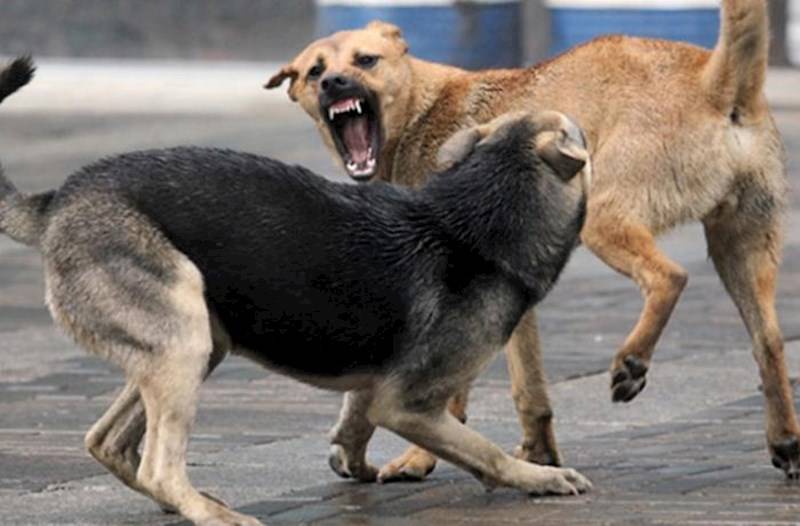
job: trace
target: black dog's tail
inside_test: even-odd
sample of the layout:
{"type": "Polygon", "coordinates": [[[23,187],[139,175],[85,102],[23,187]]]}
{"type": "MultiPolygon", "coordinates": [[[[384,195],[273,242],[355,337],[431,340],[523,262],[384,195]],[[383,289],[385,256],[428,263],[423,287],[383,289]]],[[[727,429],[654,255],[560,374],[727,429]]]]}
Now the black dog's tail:
{"type": "Polygon", "coordinates": [[[0,103],[6,98],[27,84],[32,80],[35,71],[35,67],[30,56],[24,56],[16,59],[0,72],[0,103]]]}
{"type": "MultiPolygon", "coordinates": [[[[5,175],[0,166],[0,232],[22,243],[37,246],[45,227],[46,209],[53,196],[53,192],[28,196],[20,193],[5,175]]],[[[30,57],[22,57],[16,59],[0,72],[0,102],[28,83],[33,77],[35,67],[30,57]]]]}

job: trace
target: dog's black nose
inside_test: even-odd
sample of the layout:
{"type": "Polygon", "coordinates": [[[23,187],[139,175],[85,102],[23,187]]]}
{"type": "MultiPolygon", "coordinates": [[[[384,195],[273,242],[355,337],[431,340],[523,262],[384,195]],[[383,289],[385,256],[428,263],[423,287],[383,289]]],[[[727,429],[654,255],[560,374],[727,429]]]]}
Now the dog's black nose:
{"type": "Polygon", "coordinates": [[[322,78],[320,85],[323,92],[329,95],[334,95],[342,91],[355,86],[354,81],[348,77],[338,74],[332,74],[322,78]]]}

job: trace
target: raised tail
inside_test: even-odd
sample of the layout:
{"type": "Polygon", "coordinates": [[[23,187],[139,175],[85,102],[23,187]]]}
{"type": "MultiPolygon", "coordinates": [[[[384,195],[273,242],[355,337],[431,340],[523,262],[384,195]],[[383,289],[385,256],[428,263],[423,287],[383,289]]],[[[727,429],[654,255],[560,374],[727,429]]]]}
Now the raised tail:
{"type": "Polygon", "coordinates": [[[703,71],[703,84],[713,105],[722,111],[730,114],[734,120],[753,118],[759,118],[765,110],[762,94],[766,76],[768,57],[769,38],[767,12],[767,0],[722,0],[720,39],[703,71]]]}
{"type": "MultiPolygon", "coordinates": [[[[50,192],[28,196],[20,193],[5,175],[0,165],[0,232],[22,243],[35,246],[39,244],[46,222],[46,210],[54,194],[50,192]]],[[[15,60],[0,72],[0,102],[28,83],[32,79],[35,68],[32,61],[29,57],[23,57],[15,60]]]]}
{"type": "Polygon", "coordinates": [[[18,57],[0,72],[0,103],[6,98],[30,82],[33,77],[35,71],[35,67],[30,57],[18,57]]]}

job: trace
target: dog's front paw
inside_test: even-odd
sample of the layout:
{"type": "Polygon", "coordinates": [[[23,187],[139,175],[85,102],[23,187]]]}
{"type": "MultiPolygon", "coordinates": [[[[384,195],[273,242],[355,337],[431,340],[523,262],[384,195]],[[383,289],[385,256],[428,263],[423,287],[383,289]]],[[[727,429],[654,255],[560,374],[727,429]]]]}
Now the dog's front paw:
{"type": "Polygon", "coordinates": [[[199,526],[264,526],[264,524],[254,517],[236,512],[220,506],[214,509],[214,511],[201,519],[195,519],[193,522],[199,526]]]}
{"type": "Polygon", "coordinates": [[[357,460],[349,458],[345,448],[338,444],[332,444],[330,451],[328,461],[331,468],[336,474],[343,478],[353,478],[361,482],[373,482],[377,479],[378,469],[364,460],[357,460]]]}
{"type": "Polygon", "coordinates": [[[398,481],[422,481],[432,472],[436,464],[436,457],[424,449],[414,446],[408,449],[399,457],[382,467],[378,475],[378,481],[382,483],[398,481]]]}
{"type": "Polygon", "coordinates": [[[525,463],[517,475],[518,482],[514,485],[532,495],[577,495],[589,491],[592,487],[591,481],[573,468],[559,468],[544,466],[537,466],[525,463]]]}
{"type": "Polygon", "coordinates": [[[800,480],[800,441],[795,435],[779,442],[770,445],[769,449],[772,456],[772,462],[775,467],[784,471],[788,479],[793,480],[800,480]]]}
{"type": "Polygon", "coordinates": [[[646,364],[640,359],[634,356],[630,355],[625,357],[621,365],[612,370],[612,381],[611,385],[612,395],[613,402],[629,402],[639,394],[646,386],[646,375],[648,368],[646,364]]]}

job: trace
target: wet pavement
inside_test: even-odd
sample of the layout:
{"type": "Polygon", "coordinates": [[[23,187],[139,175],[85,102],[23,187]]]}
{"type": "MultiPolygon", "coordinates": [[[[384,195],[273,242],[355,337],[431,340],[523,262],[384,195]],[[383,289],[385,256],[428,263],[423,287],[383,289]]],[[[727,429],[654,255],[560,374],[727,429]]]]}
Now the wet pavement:
{"type": "MultiPolygon", "coordinates": [[[[593,479],[595,490],[577,498],[530,498],[509,489],[486,493],[478,483],[452,466],[441,464],[425,483],[359,484],[338,479],[327,467],[327,431],[337,416],[341,396],[305,386],[235,357],[227,360],[206,383],[190,451],[190,475],[197,485],[269,524],[665,524],[800,524],[800,485],[789,484],[770,464],[764,443],[762,401],[747,333],[708,261],[701,229],[693,224],[663,239],[665,251],[690,270],[690,281],[657,350],[646,390],[630,405],[611,404],[606,370],[614,351],[635,321],[642,303],[636,287],[580,248],[556,289],[539,308],[546,362],[556,414],[556,429],[565,462],[593,479]]],[[[75,347],[55,330],[43,305],[42,267],[36,252],[0,237],[0,524],[68,524],[93,525],[181,523],[178,517],[162,514],[151,502],[126,489],[83,451],[83,434],[104,410],[121,384],[121,374],[75,347]]],[[[0,158],[13,179],[25,190],[39,190],[58,184],[69,172],[101,156],[133,149],[184,144],[224,146],[256,152],[302,164],[329,176],[337,173],[308,120],[282,97],[264,96],[263,105],[202,111],[202,104],[181,113],[135,112],[38,111],[30,106],[0,115],[0,158]]],[[[472,396],[469,424],[510,450],[520,437],[502,355],[479,380],[472,396]]],[[[790,211],[778,302],[792,376],[800,373],[800,205],[790,211]]],[[[792,98],[795,76],[788,75],[781,86],[776,117],[787,143],[793,188],[800,186],[800,94],[792,98]]],[[[404,449],[404,441],[380,431],[370,447],[370,460],[379,465],[404,449]]]]}

